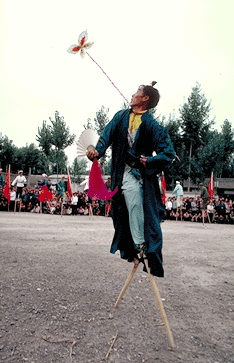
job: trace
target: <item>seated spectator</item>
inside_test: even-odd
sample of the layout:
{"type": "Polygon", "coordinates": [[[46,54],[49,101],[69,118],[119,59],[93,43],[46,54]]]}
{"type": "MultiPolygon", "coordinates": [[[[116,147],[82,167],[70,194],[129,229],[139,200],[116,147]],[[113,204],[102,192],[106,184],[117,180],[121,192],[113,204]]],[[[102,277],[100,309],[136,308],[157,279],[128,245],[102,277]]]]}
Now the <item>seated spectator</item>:
{"type": "Polygon", "coordinates": [[[30,212],[33,213],[40,213],[40,207],[38,203],[36,203],[36,204],[30,212]]]}
{"type": "Polygon", "coordinates": [[[0,194],[0,210],[3,211],[7,211],[8,209],[8,200],[4,198],[2,194],[0,194]]]}
{"type": "Polygon", "coordinates": [[[192,213],[193,215],[197,213],[198,209],[196,200],[194,197],[191,202],[191,207],[192,213]]]}
{"type": "Polygon", "coordinates": [[[84,215],[88,215],[89,213],[89,211],[88,206],[85,206],[84,211],[84,215]]]}
{"type": "Polygon", "coordinates": [[[66,214],[69,215],[73,214],[72,213],[72,209],[71,206],[68,206],[66,210],[66,214]]]}
{"type": "Polygon", "coordinates": [[[191,221],[193,216],[192,214],[191,207],[189,210],[184,213],[183,217],[184,221],[191,221]]]}
{"type": "Polygon", "coordinates": [[[170,214],[170,220],[176,220],[176,214],[174,210],[172,210],[170,214]]]}
{"type": "Polygon", "coordinates": [[[77,210],[79,215],[84,215],[85,208],[84,210],[83,206],[80,206],[80,208],[79,206],[77,210]]]}
{"type": "Polygon", "coordinates": [[[231,210],[229,217],[229,222],[230,224],[234,224],[234,210],[231,210]]]}

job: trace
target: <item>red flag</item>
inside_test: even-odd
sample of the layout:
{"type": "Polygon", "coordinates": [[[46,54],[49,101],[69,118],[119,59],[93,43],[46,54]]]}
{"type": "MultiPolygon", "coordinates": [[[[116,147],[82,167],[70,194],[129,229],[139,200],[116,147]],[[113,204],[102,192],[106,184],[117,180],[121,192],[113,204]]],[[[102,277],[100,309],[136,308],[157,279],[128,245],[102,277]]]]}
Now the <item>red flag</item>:
{"type": "Polygon", "coordinates": [[[39,196],[38,199],[40,202],[44,202],[46,199],[49,200],[53,199],[53,195],[52,194],[49,190],[47,186],[42,186],[40,190],[39,196]]]}
{"type": "Polygon", "coordinates": [[[114,191],[112,192],[108,191],[108,190],[103,180],[100,166],[97,160],[98,159],[94,159],[92,167],[89,174],[89,184],[88,195],[91,199],[95,197],[99,199],[106,200],[111,199],[114,194],[116,193],[118,188],[116,187],[114,191]]]}
{"type": "Polygon", "coordinates": [[[69,170],[67,170],[68,177],[67,186],[67,190],[70,197],[73,195],[72,190],[72,186],[70,176],[69,170]]]}
{"type": "Polygon", "coordinates": [[[164,173],[162,171],[161,179],[161,183],[162,193],[163,191],[162,196],[162,201],[164,205],[166,202],[166,185],[164,173]]]}
{"type": "Polygon", "coordinates": [[[5,180],[5,185],[3,189],[3,192],[2,193],[4,197],[8,200],[9,203],[10,199],[10,166],[9,164],[7,175],[6,173],[5,180]]]}
{"type": "Polygon", "coordinates": [[[210,198],[213,199],[214,193],[214,188],[213,175],[213,171],[211,174],[210,182],[209,180],[208,193],[210,198]]]}

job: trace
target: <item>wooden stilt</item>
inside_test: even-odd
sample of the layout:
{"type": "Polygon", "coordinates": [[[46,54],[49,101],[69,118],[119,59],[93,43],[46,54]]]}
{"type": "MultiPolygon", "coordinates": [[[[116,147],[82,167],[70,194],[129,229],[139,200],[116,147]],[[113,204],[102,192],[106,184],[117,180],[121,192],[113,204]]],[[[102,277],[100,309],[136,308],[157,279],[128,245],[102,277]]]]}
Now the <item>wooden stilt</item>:
{"type": "Polygon", "coordinates": [[[209,223],[211,224],[211,222],[210,217],[208,212],[207,211],[207,215],[209,223]]]}
{"type": "Polygon", "coordinates": [[[153,275],[150,272],[149,266],[148,264],[148,260],[145,258],[144,260],[147,271],[149,275],[150,281],[155,295],[157,303],[158,304],[161,315],[166,331],[168,335],[169,340],[172,348],[175,348],[175,346],[173,338],[169,325],[166,315],[163,305],[158,288],[153,275]]]}
{"type": "Polygon", "coordinates": [[[14,214],[16,212],[16,208],[17,198],[15,199],[14,210],[14,214]]]}
{"type": "Polygon", "coordinates": [[[125,293],[138,267],[140,262],[136,259],[134,262],[134,265],[124,285],[117,300],[115,304],[115,308],[117,308],[118,305],[125,293]]]}
{"type": "Polygon", "coordinates": [[[61,198],[61,218],[63,214],[63,198],[61,198]]]}
{"type": "Polygon", "coordinates": [[[153,275],[151,274],[148,262],[148,260],[144,252],[144,245],[141,245],[141,251],[138,255],[138,259],[134,260],[134,265],[125,283],[117,300],[115,304],[115,307],[117,307],[128,287],[138,267],[140,262],[144,259],[145,266],[149,276],[150,280],[156,299],[161,315],[170,343],[171,347],[175,349],[175,346],[172,334],[169,325],[160,295],[156,282],[153,275]]]}
{"type": "Polygon", "coordinates": [[[93,213],[91,204],[89,204],[89,217],[93,217],[93,213]]]}

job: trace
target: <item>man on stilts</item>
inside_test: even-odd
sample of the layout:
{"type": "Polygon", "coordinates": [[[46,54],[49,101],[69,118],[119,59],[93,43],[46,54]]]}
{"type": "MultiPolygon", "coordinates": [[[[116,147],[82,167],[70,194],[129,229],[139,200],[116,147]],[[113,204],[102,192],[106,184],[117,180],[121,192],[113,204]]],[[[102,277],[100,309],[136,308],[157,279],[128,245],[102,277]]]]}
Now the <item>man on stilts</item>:
{"type": "Polygon", "coordinates": [[[126,259],[130,262],[134,261],[135,271],[141,261],[144,265],[144,270],[155,276],[163,277],[164,273],[162,257],[162,235],[160,223],[164,215],[164,207],[162,203],[160,190],[158,182],[158,174],[169,167],[175,157],[175,152],[169,136],[165,129],[155,121],[155,120],[148,110],[157,106],[159,99],[159,91],[153,87],[156,82],[149,86],[141,85],[132,97],[130,104],[130,109],[119,111],[107,125],[101,135],[96,147],[90,146],[86,154],[90,160],[102,157],[109,146],[112,144],[111,190],[119,189],[112,199],[112,213],[115,232],[110,251],[114,253],[119,249],[121,258],[126,259]]]}

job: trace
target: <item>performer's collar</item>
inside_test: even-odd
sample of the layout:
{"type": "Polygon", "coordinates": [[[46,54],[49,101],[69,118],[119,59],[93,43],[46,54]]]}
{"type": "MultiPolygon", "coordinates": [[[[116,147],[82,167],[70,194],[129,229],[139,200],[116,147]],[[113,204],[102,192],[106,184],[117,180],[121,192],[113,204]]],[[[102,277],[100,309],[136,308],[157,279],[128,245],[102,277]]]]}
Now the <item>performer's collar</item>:
{"type": "Polygon", "coordinates": [[[134,115],[142,115],[148,111],[149,110],[138,111],[134,111],[136,110],[132,109],[131,108],[130,113],[134,113],[134,115]]]}

